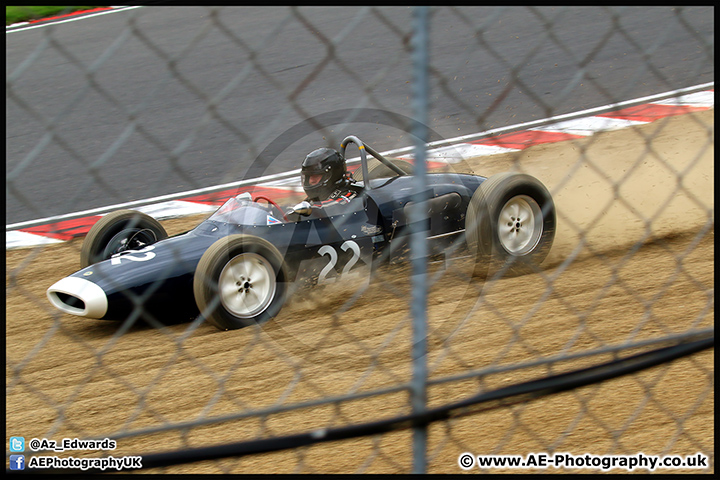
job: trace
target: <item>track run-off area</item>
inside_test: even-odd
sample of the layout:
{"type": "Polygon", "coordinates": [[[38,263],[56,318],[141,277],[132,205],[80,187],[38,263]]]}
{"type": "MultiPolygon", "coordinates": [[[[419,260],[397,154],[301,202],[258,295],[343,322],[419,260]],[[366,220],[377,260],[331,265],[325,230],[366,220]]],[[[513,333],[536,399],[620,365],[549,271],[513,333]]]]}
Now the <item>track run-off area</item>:
{"type": "MultiPolygon", "coordinates": [[[[261,327],[222,332],[207,324],[180,323],[158,328],[136,323],[123,332],[119,323],[83,319],[55,312],[44,295],[49,285],[78,269],[81,236],[62,243],[6,250],[6,431],[29,438],[118,438],[112,456],[137,455],[284,435],[381,419],[409,413],[408,392],[397,391],[355,400],[168,431],[153,431],[159,427],[392,387],[410,381],[409,266],[392,265],[380,270],[361,294],[349,301],[361,286],[346,284],[299,290],[276,318],[261,327]]],[[[712,327],[714,318],[714,114],[712,110],[662,118],[648,123],[440,166],[487,176],[509,170],[523,171],[540,179],[553,194],[559,216],[556,241],[540,273],[490,281],[480,291],[467,279],[462,258],[439,275],[443,262],[432,262],[428,308],[430,381],[493,366],[499,373],[429,386],[428,406],[439,406],[483,391],[611,360],[610,354],[515,370],[507,367],[553,356],[573,354],[712,327]]],[[[459,473],[458,454],[523,454],[547,451],[604,454],[688,455],[714,451],[713,350],[629,376],[530,402],[435,424],[429,428],[428,473],[459,473]]],[[[412,455],[410,430],[273,453],[169,467],[167,473],[401,473],[410,471],[412,455]]],[[[162,221],[170,235],[192,229],[206,214],[162,221]]],[[[73,452],[74,456],[100,456],[95,452],[73,452]]]]}

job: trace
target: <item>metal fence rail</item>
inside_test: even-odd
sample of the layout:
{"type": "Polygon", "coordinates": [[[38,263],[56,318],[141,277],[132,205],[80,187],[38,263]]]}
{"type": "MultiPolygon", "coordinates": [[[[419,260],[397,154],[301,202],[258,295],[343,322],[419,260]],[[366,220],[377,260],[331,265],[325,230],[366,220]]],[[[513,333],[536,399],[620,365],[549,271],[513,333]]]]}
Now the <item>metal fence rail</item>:
{"type": "MultiPolygon", "coordinates": [[[[537,452],[606,455],[703,455],[708,463],[700,471],[714,472],[714,263],[714,28],[711,8],[467,7],[363,7],[162,7],[135,8],[73,22],[12,27],[6,34],[6,213],[8,234],[46,235],[41,245],[6,250],[6,431],[26,439],[24,452],[16,451],[8,436],[8,469],[11,455],[89,458],[140,454],[151,472],[186,473],[436,473],[524,471],[476,464],[477,455],[526,455],[537,452]],[[378,252],[379,266],[343,276],[342,267],[325,270],[318,284],[292,284],[286,304],[270,322],[221,332],[203,318],[159,318],[146,308],[152,296],[130,295],[135,304],[123,322],[92,320],[61,313],[47,301],[48,286],[78,270],[83,238],[79,231],[113,209],[202,206],[209,213],[231,195],[247,191],[290,205],[303,199],[298,167],[306,154],[320,145],[338,149],[343,141],[350,168],[368,176],[353,156],[378,153],[414,164],[408,237],[390,235],[398,250],[378,252]],[[436,172],[493,175],[513,171],[539,178],[553,197],[557,218],[555,240],[544,263],[518,274],[516,264],[476,259],[470,231],[439,252],[429,240],[429,176],[436,172]],[[30,448],[30,439],[114,439],[113,451],[30,448]]],[[[157,215],[170,236],[194,228],[200,216],[157,215]]],[[[603,469],[565,466],[561,472],[599,472],[603,469]]],[[[326,258],[345,258],[338,245],[326,258]]],[[[698,471],[692,464],[673,471],[698,471]]]]}

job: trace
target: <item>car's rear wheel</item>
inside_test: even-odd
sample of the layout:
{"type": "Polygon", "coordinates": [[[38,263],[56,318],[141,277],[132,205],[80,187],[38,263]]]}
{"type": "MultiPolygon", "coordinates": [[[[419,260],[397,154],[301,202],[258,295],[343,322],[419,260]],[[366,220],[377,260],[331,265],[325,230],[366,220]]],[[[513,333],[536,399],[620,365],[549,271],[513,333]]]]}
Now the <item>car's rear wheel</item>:
{"type": "Polygon", "coordinates": [[[109,259],[114,255],[124,251],[137,250],[168,237],[164,228],[158,221],[146,214],[132,210],[119,210],[106,215],[93,225],[82,244],[80,257],[81,269],[103,260],[109,259]]]}
{"type": "Polygon", "coordinates": [[[233,235],[217,241],[204,253],[196,268],[193,284],[195,300],[202,316],[218,328],[224,330],[234,329],[265,322],[277,315],[283,304],[287,291],[286,282],[287,278],[282,256],[274,246],[265,240],[251,235],[233,235]]]}
{"type": "Polygon", "coordinates": [[[541,263],[547,256],[553,243],[556,226],[556,216],[554,203],[550,194],[542,183],[531,175],[516,173],[501,173],[485,180],[475,192],[470,202],[465,221],[468,246],[480,267],[484,263],[493,265],[492,269],[501,268],[507,272],[519,274],[537,271],[541,263]]]}

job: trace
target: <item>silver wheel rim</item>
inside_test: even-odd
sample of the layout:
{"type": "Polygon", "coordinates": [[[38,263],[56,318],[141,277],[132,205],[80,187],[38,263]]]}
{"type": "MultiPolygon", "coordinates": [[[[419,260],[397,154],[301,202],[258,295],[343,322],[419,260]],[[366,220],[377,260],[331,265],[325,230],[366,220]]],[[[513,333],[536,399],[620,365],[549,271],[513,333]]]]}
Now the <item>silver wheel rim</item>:
{"type": "Polygon", "coordinates": [[[525,255],[533,251],[538,244],[542,235],[543,227],[542,212],[537,202],[529,196],[520,195],[511,198],[501,209],[498,221],[498,236],[504,249],[511,254],[518,256],[525,255]]]}
{"type": "Polygon", "coordinates": [[[219,276],[219,286],[221,302],[225,309],[238,318],[252,318],[265,311],[275,296],[276,286],[276,278],[271,264],[261,255],[254,253],[243,253],[232,258],[224,267],[219,276]]]}

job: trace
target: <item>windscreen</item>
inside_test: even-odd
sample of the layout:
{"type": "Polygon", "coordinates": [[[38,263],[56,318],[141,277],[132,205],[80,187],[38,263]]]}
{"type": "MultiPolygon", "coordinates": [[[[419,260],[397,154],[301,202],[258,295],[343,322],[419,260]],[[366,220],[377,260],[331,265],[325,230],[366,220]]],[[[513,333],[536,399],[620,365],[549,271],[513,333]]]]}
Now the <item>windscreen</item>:
{"type": "Polygon", "coordinates": [[[267,225],[273,222],[268,217],[272,215],[262,206],[253,202],[249,194],[245,193],[229,199],[215,212],[207,219],[219,222],[230,223],[240,225],[267,225]]]}

